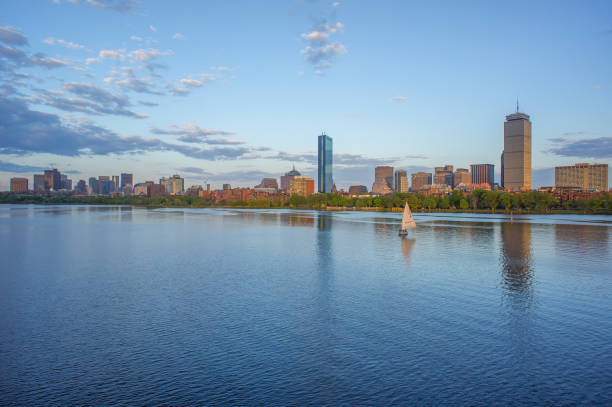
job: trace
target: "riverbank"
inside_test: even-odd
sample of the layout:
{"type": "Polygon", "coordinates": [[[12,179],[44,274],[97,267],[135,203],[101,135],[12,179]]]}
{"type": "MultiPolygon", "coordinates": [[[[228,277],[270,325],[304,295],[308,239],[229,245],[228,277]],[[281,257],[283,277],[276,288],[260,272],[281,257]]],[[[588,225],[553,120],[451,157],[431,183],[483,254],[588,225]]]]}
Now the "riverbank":
{"type": "MultiPolygon", "coordinates": [[[[150,198],[144,197],[114,197],[92,196],[14,196],[10,197],[4,196],[0,198],[0,204],[64,205],[124,205],[149,208],[214,208],[237,209],[276,209],[295,210],[342,211],[387,212],[403,212],[403,206],[389,207],[347,206],[335,206],[320,204],[291,204],[286,205],[279,202],[274,202],[259,200],[244,202],[238,202],[234,204],[216,204],[200,198],[186,196],[150,198]]],[[[542,210],[535,208],[489,209],[477,208],[451,208],[445,209],[437,208],[411,207],[413,213],[444,213],[501,214],[515,215],[530,214],[546,215],[551,214],[594,215],[612,215],[612,210],[604,209],[588,209],[584,210],[571,208],[553,208],[542,210]]]]}

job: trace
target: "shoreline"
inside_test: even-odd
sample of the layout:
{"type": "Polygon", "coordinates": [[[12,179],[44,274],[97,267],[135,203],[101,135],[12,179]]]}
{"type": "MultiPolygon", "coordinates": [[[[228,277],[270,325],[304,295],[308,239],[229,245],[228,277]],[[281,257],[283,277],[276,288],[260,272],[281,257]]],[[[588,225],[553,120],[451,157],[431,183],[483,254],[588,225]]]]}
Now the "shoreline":
{"type": "MultiPolygon", "coordinates": [[[[364,212],[401,213],[404,208],[396,207],[391,208],[371,207],[336,207],[330,206],[315,208],[305,206],[301,207],[246,206],[214,205],[197,206],[193,205],[166,205],[158,204],[107,202],[33,202],[15,201],[13,202],[0,202],[0,205],[23,205],[46,206],[64,205],[67,206],[126,206],[151,209],[159,209],[163,208],[174,209],[247,209],[258,210],[267,209],[295,211],[309,210],[323,212],[364,212]]],[[[607,210],[591,211],[584,211],[573,209],[552,209],[548,211],[528,210],[523,209],[509,210],[502,209],[493,211],[489,209],[442,209],[410,208],[414,214],[473,214],[496,215],[582,215],[608,216],[612,215],[612,211],[607,210]]]]}

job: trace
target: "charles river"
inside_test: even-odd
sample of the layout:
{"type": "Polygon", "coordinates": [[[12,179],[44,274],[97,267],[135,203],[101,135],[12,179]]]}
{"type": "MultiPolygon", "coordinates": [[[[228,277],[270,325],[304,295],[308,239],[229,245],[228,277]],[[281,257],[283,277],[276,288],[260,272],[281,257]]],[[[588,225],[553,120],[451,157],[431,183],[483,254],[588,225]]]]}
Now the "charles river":
{"type": "Polygon", "coordinates": [[[0,205],[0,405],[9,405],[445,405],[612,405],[612,218],[603,216],[527,215],[415,214],[418,227],[406,238],[398,237],[400,213],[198,209],[150,209],[130,207],[0,205]]]}

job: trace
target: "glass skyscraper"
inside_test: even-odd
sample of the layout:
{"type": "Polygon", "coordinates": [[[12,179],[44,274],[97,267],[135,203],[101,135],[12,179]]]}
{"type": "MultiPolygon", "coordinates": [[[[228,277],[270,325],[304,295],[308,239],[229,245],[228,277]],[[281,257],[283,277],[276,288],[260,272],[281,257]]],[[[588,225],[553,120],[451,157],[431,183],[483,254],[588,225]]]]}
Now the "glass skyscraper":
{"type": "Polygon", "coordinates": [[[332,138],[323,133],[318,138],[318,193],[331,193],[333,185],[332,167],[333,159],[333,153],[332,138]]]}

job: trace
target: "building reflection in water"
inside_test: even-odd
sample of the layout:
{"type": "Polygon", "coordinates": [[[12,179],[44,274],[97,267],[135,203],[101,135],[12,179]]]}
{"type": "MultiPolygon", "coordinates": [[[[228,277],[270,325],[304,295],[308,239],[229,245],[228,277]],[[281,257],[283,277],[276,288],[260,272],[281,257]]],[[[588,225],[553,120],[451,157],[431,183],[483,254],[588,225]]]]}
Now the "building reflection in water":
{"type": "Polygon", "coordinates": [[[607,255],[609,248],[608,242],[610,230],[609,226],[577,225],[573,224],[555,224],[554,229],[555,241],[555,245],[558,255],[563,256],[570,256],[577,259],[578,258],[588,261],[592,259],[598,260],[607,255]]]}
{"type": "Polygon", "coordinates": [[[533,289],[532,284],[534,275],[532,264],[531,241],[531,223],[501,222],[501,245],[500,262],[503,288],[505,288],[504,293],[504,297],[510,300],[512,306],[519,308],[525,308],[531,305],[533,294],[533,289]]]}
{"type": "Polygon", "coordinates": [[[332,227],[333,221],[333,215],[322,213],[316,213],[316,262],[317,268],[316,283],[313,294],[314,304],[314,317],[313,324],[315,337],[313,339],[313,345],[317,354],[317,358],[323,369],[333,358],[333,335],[334,315],[332,307],[332,295],[334,278],[333,267],[332,227]]]}

